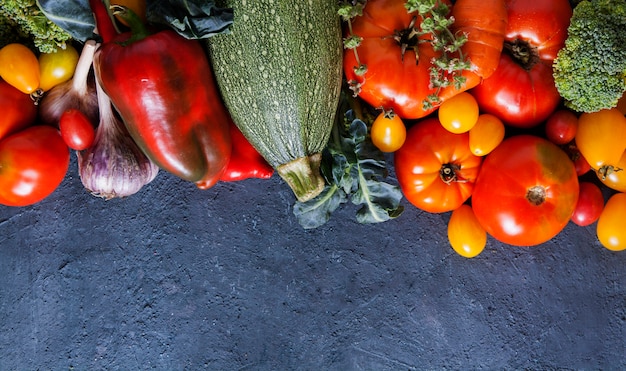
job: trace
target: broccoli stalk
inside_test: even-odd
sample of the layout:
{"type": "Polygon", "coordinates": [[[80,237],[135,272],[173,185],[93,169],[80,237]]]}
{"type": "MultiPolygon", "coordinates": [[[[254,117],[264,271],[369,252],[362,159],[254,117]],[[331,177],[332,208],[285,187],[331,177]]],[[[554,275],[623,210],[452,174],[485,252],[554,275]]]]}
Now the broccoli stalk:
{"type": "Polygon", "coordinates": [[[583,0],[575,7],[568,30],[568,35],[564,47],[559,52],[553,66],[553,72],[556,86],[560,94],[564,99],[565,105],[578,112],[593,112],[614,107],[626,90],[626,0],[583,0]]]}
{"type": "Polygon", "coordinates": [[[25,39],[29,39],[40,52],[48,53],[53,52],[60,48],[64,50],[66,43],[72,38],[69,34],[47,18],[40,9],[35,0],[2,0],[0,3],[0,47],[12,42],[20,42],[25,39]]]}

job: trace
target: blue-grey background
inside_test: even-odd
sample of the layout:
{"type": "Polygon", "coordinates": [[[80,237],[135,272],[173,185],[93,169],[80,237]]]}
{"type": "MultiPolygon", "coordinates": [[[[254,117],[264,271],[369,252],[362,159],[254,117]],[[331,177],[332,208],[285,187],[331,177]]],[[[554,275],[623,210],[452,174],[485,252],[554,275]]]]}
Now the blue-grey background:
{"type": "Polygon", "coordinates": [[[91,196],[82,187],[73,157],[68,174],[60,188],[44,201],[27,208],[0,208],[0,370],[379,370],[462,369],[605,370],[626,368],[626,254],[607,251],[595,239],[595,225],[585,228],[570,224],[558,237],[543,245],[530,248],[504,246],[491,239],[485,251],[475,259],[460,258],[449,246],[445,232],[449,214],[434,215],[421,212],[405,202],[406,210],[398,219],[375,225],[360,225],[354,220],[355,206],[348,204],[335,213],[327,224],[315,230],[303,230],[292,215],[293,194],[279,178],[222,183],[205,192],[164,172],[139,193],[128,198],[107,201],[91,196]]]}

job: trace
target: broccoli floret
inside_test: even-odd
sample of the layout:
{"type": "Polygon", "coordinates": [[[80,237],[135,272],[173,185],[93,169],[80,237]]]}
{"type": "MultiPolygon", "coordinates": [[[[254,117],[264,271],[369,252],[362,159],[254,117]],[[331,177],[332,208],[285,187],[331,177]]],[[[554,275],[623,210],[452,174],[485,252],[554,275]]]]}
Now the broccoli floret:
{"type": "Polygon", "coordinates": [[[0,45],[3,46],[11,42],[18,42],[26,36],[31,40],[34,46],[41,52],[47,53],[56,51],[59,48],[63,49],[72,37],[69,34],[47,18],[40,9],[35,0],[2,0],[0,3],[0,45]]]}
{"type": "Polygon", "coordinates": [[[626,0],[583,0],[574,9],[564,47],[559,52],[554,62],[553,69],[556,87],[568,107],[579,112],[592,112],[604,109],[615,107],[618,100],[626,90],[626,0]]]}

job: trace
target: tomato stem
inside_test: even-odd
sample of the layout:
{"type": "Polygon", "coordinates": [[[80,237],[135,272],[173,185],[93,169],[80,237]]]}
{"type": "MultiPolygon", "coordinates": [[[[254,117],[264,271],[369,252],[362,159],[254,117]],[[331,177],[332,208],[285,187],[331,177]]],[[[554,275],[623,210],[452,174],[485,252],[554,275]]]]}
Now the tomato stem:
{"type": "Polygon", "coordinates": [[[545,201],[546,195],[546,191],[544,187],[537,185],[528,189],[527,192],[526,197],[529,202],[534,205],[537,206],[541,205],[545,201]]]}
{"type": "Polygon", "coordinates": [[[537,48],[531,45],[526,41],[518,39],[510,42],[504,42],[504,48],[507,52],[513,59],[517,63],[523,68],[527,71],[529,71],[538,63],[540,59],[537,50],[537,48]]]}

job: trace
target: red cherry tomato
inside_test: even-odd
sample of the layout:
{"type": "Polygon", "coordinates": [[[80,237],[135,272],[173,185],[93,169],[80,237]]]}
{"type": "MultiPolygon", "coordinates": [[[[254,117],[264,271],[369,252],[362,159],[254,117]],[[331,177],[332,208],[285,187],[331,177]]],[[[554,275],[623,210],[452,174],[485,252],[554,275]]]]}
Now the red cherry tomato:
{"type": "Polygon", "coordinates": [[[9,136],[0,141],[0,204],[11,206],[27,206],[40,201],[51,194],[60,184],[64,178],[69,166],[70,159],[68,147],[64,142],[56,128],[44,125],[34,125],[9,136]]]}
{"type": "Polygon", "coordinates": [[[506,244],[520,246],[532,246],[546,242],[558,234],[569,222],[576,206],[579,191],[578,178],[573,165],[568,156],[562,149],[545,139],[531,135],[518,135],[506,139],[487,156],[483,162],[472,195],[472,204],[476,217],[490,235],[506,244]]]}
{"type": "Polygon", "coordinates": [[[559,109],[552,113],[547,119],[545,127],[546,137],[552,142],[558,145],[562,145],[570,143],[575,137],[578,126],[578,118],[572,111],[565,109],[559,109]]]}
{"type": "Polygon", "coordinates": [[[80,111],[76,109],[69,109],[62,114],[59,121],[59,127],[61,135],[67,146],[75,150],[83,150],[91,147],[95,139],[95,130],[93,125],[85,115],[80,111]]]}
{"type": "Polygon", "coordinates": [[[573,214],[571,218],[572,222],[580,226],[587,226],[597,221],[604,207],[604,197],[600,188],[594,183],[584,181],[579,183],[579,197],[573,214]]]}
{"type": "Polygon", "coordinates": [[[0,80],[0,140],[8,135],[16,132],[30,125],[35,121],[37,114],[37,107],[33,102],[29,95],[22,92],[5,81],[0,80]]]}

